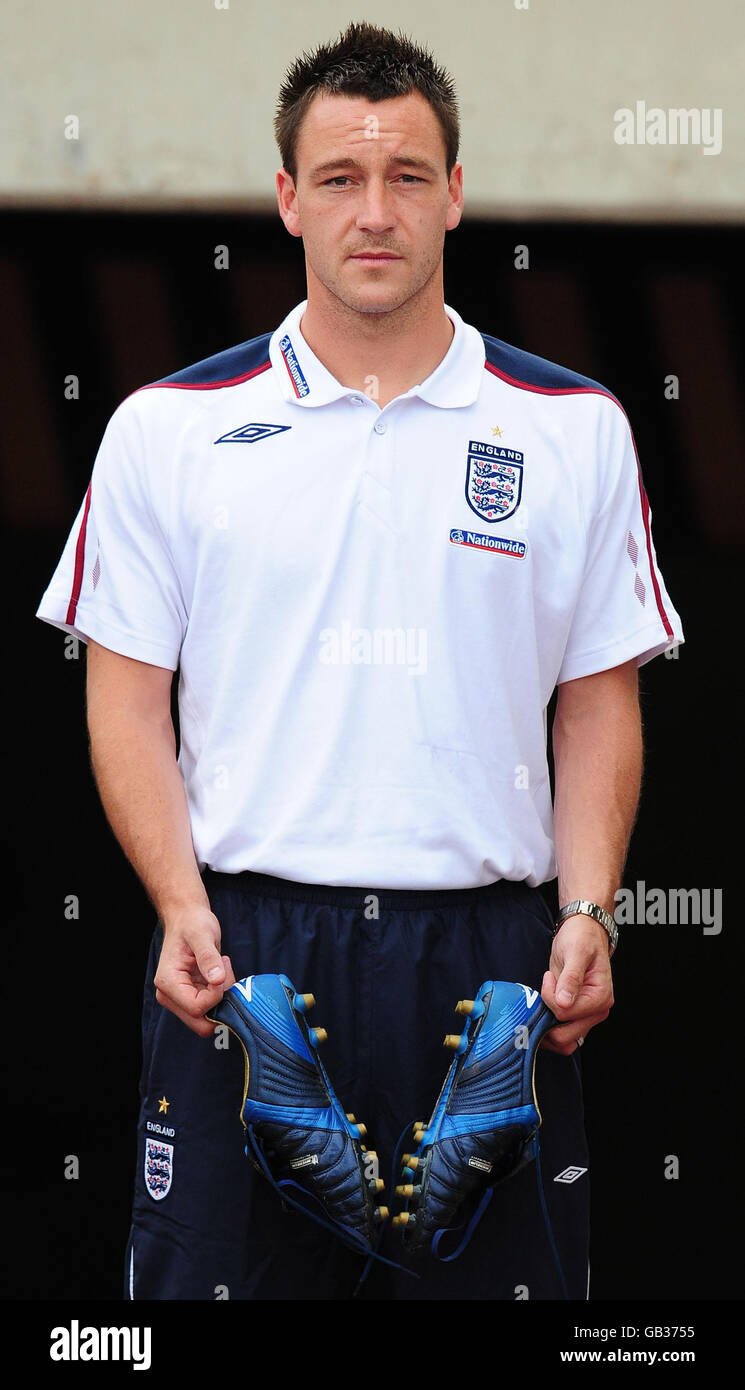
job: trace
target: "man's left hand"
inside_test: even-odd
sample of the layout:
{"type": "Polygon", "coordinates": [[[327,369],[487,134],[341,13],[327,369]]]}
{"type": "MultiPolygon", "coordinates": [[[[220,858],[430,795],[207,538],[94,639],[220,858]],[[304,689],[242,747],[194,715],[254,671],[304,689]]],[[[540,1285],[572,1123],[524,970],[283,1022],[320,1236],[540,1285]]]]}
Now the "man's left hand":
{"type": "Polygon", "coordinates": [[[566,919],[554,938],[549,965],[543,979],[541,994],[544,1001],[559,1020],[559,1025],[545,1033],[542,1046],[567,1056],[584,1042],[590,1029],[607,1018],[614,1001],[608,936],[601,925],[583,913],[566,919]]]}

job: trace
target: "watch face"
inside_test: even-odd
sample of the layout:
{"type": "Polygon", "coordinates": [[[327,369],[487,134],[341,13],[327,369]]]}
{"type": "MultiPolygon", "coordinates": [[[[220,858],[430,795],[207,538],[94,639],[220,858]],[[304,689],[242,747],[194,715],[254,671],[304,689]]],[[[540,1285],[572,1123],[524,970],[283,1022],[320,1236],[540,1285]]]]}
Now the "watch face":
{"type": "Polygon", "coordinates": [[[616,948],[618,941],[618,928],[612,915],[608,913],[598,905],[586,900],[575,900],[561,909],[555,929],[555,933],[566,919],[573,915],[588,915],[604,928],[609,939],[611,954],[616,948]]]}

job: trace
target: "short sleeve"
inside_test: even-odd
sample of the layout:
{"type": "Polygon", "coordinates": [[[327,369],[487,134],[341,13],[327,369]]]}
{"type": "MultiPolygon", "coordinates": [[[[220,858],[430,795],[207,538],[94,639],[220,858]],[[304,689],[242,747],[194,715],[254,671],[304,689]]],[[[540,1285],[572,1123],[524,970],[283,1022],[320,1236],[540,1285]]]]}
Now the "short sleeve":
{"type": "MultiPolygon", "coordinates": [[[[145,432],[137,413],[136,394],[121,403],[109,421],[95,460],[90,483],[56,569],[35,616],[87,642],[88,638],[122,655],[173,670],[177,668],[187,617],[168,541],[163,499],[168,490],[160,484],[160,508],[154,502],[145,432]]],[[[163,470],[161,458],[155,462],[163,470]]]]}
{"type": "Polygon", "coordinates": [[[597,436],[597,457],[591,462],[596,481],[587,516],[586,554],[582,580],[558,677],[559,683],[608,669],[636,657],[639,667],[667,649],[679,646],[684,640],[681,621],[670,600],[657,561],[651,530],[652,516],[629,423],[617,402],[603,399],[602,419],[597,436]]]}

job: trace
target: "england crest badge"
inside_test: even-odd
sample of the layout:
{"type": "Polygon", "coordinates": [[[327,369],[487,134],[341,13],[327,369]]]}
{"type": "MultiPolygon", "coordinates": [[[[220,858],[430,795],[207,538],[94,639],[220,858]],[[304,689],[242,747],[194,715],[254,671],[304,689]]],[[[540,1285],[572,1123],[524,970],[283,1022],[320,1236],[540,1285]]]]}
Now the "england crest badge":
{"type": "Polygon", "coordinates": [[[492,523],[504,520],[513,515],[521,501],[524,457],[520,451],[480,441],[470,440],[468,448],[465,493],[469,507],[484,521],[492,523]]]}
{"type": "Polygon", "coordinates": [[[167,1196],[172,1184],[174,1144],[146,1137],[144,1167],[145,1186],[149,1194],[155,1201],[159,1201],[167,1196]]]}

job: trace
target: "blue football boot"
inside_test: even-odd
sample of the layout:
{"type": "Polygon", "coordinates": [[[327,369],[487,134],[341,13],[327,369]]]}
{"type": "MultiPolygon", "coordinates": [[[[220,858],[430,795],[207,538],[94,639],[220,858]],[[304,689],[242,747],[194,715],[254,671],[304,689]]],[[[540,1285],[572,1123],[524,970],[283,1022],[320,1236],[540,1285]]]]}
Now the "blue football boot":
{"type": "Polygon", "coordinates": [[[328,1036],[323,1028],[307,1026],[306,1013],[316,1003],[312,994],[299,994],[285,974],[250,975],[227,989],[220,1003],[206,1015],[209,1020],[226,1025],[241,1043],[245,1056],[245,1084],[239,1113],[247,1134],[246,1152],[287,1202],[325,1225],[360,1254],[369,1254],[389,1210],[377,1204],[384,1184],[377,1176],[377,1155],[362,1144],[367,1129],[342,1109],[316,1049],[328,1036]]]}
{"type": "Polygon", "coordinates": [[[473,1000],[460,1000],[455,1011],[467,1017],[462,1035],[446,1035],[445,1045],[456,1052],[429,1123],[415,1122],[412,1150],[402,1156],[403,1172],[395,1193],[404,1200],[404,1208],[391,1223],[402,1230],[404,1246],[412,1253],[429,1253],[452,1260],[465,1247],[496,1186],[536,1157],[541,1118],[534,1091],[535,1060],[540,1039],[557,1021],[536,991],[516,982],[486,981],[473,1000]],[[458,1237],[461,1243],[446,1257],[437,1251],[447,1232],[449,1245],[458,1237]]]}

